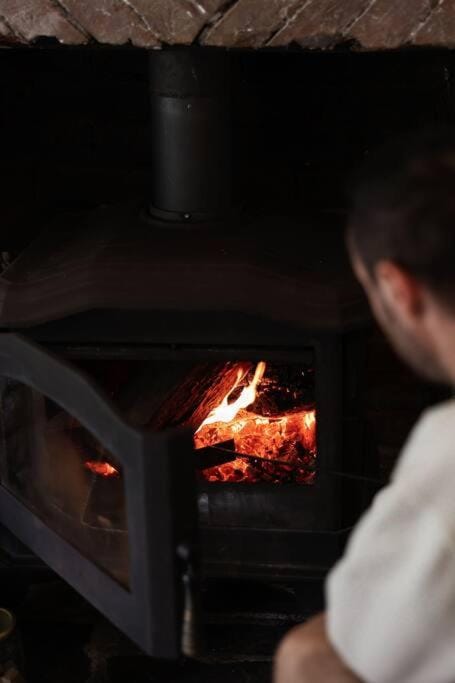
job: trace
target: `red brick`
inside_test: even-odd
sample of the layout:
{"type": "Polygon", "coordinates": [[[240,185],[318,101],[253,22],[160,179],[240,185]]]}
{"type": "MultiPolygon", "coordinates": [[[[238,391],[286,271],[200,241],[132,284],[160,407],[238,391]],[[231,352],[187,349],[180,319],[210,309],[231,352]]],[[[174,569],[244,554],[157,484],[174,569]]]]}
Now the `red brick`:
{"type": "Polygon", "coordinates": [[[65,44],[82,44],[86,42],[86,36],[73,25],[66,17],[63,9],[50,0],[0,0],[0,14],[16,34],[31,42],[40,37],[52,37],[65,44]]]}
{"type": "Polygon", "coordinates": [[[0,40],[2,44],[8,45],[12,45],[17,44],[23,42],[0,18],[0,40]]]}
{"type": "Polygon", "coordinates": [[[203,43],[207,45],[220,46],[228,45],[232,47],[260,47],[269,40],[271,36],[293,16],[298,7],[302,4],[302,0],[268,0],[264,2],[260,0],[239,0],[214,26],[208,29],[203,38],[203,43]]]}
{"type": "Polygon", "coordinates": [[[370,49],[390,49],[397,48],[412,42],[414,33],[432,10],[433,4],[432,0],[373,0],[369,9],[353,26],[349,33],[350,37],[358,41],[363,48],[370,49]]]}
{"type": "Polygon", "coordinates": [[[301,9],[295,15],[274,37],[269,44],[275,46],[285,46],[293,43],[297,43],[304,47],[329,47],[343,39],[347,30],[368,7],[372,0],[310,0],[310,2],[302,5],[301,9]]]}
{"type": "Polygon", "coordinates": [[[455,0],[443,0],[430,15],[425,23],[420,28],[416,34],[413,42],[417,45],[428,46],[455,47],[455,0]]]}
{"type": "Polygon", "coordinates": [[[225,0],[152,0],[129,0],[129,4],[134,7],[155,34],[159,37],[162,42],[172,44],[191,44],[203,28],[225,3],[225,0]]]}
{"type": "Polygon", "coordinates": [[[120,45],[130,42],[134,45],[142,47],[152,47],[160,44],[155,34],[147,24],[145,20],[140,17],[128,3],[123,0],[60,0],[60,2],[90,36],[101,43],[120,45]]]}

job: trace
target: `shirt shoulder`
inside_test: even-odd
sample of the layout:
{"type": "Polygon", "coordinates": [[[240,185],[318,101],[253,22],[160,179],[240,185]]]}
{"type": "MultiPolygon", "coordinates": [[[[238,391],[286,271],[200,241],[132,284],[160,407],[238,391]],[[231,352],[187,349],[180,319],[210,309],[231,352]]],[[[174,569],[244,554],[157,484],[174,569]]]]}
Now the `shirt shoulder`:
{"type": "Polygon", "coordinates": [[[442,448],[445,452],[446,447],[455,445],[455,398],[438,405],[425,411],[413,429],[404,448],[393,478],[397,478],[408,465],[412,465],[421,460],[427,463],[429,454],[427,450],[430,445],[432,453],[442,448]]]}
{"type": "Polygon", "coordinates": [[[345,555],[332,572],[327,584],[328,624],[329,636],[334,646],[353,670],[370,683],[451,683],[455,669],[455,612],[452,607],[455,602],[455,498],[453,491],[455,480],[455,399],[426,412],[414,429],[404,449],[391,483],[380,492],[352,535],[345,555]],[[386,641],[388,645],[387,657],[384,651],[386,641]]]}
{"type": "MultiPolygon", "coordinates": [[[[412,431],[410,436],[403,450],[392,477],[392,482],[397,492],[402,497],[407,499],[410,504],[437,506],[443,496],[447,495],[452,501],[455,478],[455,398],[426,411],[412,431]]],[[[453,515],[455,529],[455,501],[454,499],[453,515]]]]}
{"type": "Polygon", "coordinates": [[[346,554],[331,573],[326,586],[328,635],[335,649],[346,663],[362,680],[376,683],[453,683],[455,667],[455,613],[452,607],[455,599],[455,550],[439,521],[429,509],[419,510],[400,498],[392,485],[378,496],[372,509],[364,518],[352,536],[346,554]]]}

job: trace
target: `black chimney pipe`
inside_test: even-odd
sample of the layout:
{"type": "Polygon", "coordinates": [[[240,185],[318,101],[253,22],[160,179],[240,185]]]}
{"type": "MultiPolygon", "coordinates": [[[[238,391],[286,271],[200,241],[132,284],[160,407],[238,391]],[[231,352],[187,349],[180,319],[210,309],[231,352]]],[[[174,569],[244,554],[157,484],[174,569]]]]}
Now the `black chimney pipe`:
{"type": "Polygon", "coordinates": [[[150,69],[153,171],[150,211],[152,215],[163,220],[178,222],[205,222],[225,215],[231,203],[231,160],[229,74],[229,57],[226,51],[204,50],[196,48],[174,48],[150,52],[150,69]]]}

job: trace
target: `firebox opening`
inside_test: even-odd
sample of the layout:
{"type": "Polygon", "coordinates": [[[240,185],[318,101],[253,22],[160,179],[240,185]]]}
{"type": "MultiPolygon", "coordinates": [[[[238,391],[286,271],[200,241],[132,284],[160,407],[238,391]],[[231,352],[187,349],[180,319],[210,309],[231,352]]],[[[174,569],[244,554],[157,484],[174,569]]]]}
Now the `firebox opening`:
{"type": "Polygon", "coordinates": [[[281,483],[288,482],[310,484],[314,482],[317,450],[316,435],[316,409],[314,401],[313,373],[310,368],[277,364],[261,361],[248,369],[239,367],[234,383],[222,399],[211,411],[195,432],[194,441],[196,449],[212,449],[225,456],[226,462],[202,470],[202,477],[209,482],[281,483]]]}
{"type": "MultiPolygon", "coordinates": [[[[307,359],[283,361],[276,356],[265,353],[263,357],[247,357],[243,360],[201,360],[197,354],[194,360],[122,359],[78,359],[76,363],[93,377],[116,404],[125,417],[133,426],[157,431],[182,425],[192,430],[197,454],[198,477],[202,483],[284,484],[288,483],[310,485],[315,482],[317,454],[317,414],[314,364],[307,359]]],[[[109,479],[120,476],[116,465],[107,459],[94,459],[88,456],[84,466],[98,477],[109,479]]]]}

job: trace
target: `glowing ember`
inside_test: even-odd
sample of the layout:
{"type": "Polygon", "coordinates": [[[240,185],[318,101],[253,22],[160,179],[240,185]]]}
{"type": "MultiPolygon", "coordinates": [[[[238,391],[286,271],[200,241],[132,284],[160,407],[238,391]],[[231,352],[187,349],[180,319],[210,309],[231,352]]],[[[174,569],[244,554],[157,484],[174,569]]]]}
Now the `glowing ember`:
{"type": "Polygon", "coordinates": [[[85,461],[85,468],[97,475],[108,478],[108,477],[119,476],[119,471],[108,462],[90,461],[85,461]]]}
{"type": "Polygon", "coordinates": [[[229,401],[241,384],[243,374],[240,370],[233,387],[197,430],[194,437],[196,448],[202,448],[228,441],[234,441],[235,454],[239,456],[231,462],[205,470],[203,474],[208,481],[222,481],[229,482],[240,481],[252,483],[257,481],[311,483],[314,479],[314,468],[316,453],[316,411],[312,409],[303,409],[272,416],[266,416],[247,410],[255,404],[266,369],[266,364],[262,362],[257,365],[253,378],[249,384],[243,388],[237,399],[229,401]],[[255,461],[248,458],[242,459],[241,454],[255,457],[255,461]]]}

